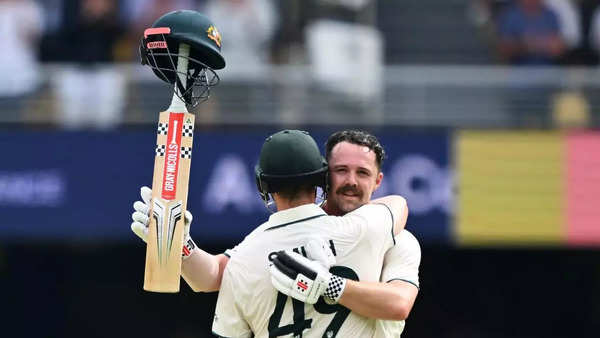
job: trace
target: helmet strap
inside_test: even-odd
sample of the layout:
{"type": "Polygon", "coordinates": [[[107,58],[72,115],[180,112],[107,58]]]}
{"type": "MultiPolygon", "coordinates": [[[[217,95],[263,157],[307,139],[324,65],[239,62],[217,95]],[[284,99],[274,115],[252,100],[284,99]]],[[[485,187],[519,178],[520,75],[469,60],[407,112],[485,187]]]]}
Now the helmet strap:
{"type": "Polygon", "coordinates": [[[274,213],[278,211],[277,210],[276,204],[274,199],[273,199],[271,194],[267,194],[268,197],[267,200],[263,200],[264,204],[266,208],[270,213],[274,213]]]}
{"type": "Polygon", "coordinates": [[[267,192],[267,188],[263,186],[263,181],[259,175],[257,178],[259,192],[261,199],[263,202],[266,208],[269,212],[274,213],[276,212],[276,207],[275,202],[271,194],[267,192]]]}

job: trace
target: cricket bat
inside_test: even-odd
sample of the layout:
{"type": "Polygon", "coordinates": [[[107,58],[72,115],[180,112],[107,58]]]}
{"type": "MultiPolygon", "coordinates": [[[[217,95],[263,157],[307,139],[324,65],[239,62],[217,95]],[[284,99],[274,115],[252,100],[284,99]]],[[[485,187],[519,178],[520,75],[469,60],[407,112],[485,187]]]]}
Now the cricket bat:
{"type": "MultiPolygon", "coordinates": [[[[152,197],[145,265],[144,290],[155,292],[179,292],[180,282],[184,228],[184,216],[187,206],[188,186],[191,163],[194,123],[194,115],[189,113],[184,102],[174,92],[171,104],[167,110],[159,114],[152,189],[152,197]]],[[[186,81],[185,77],[188,67],[188,58],[178,56],[177,69],[181,81],[186,81]]],[[[181,43],[179,47],[179,56],[189,56],[189,46],[181,43]]],[[[180,90],[175,84],[175,91],[180,90]]]]}

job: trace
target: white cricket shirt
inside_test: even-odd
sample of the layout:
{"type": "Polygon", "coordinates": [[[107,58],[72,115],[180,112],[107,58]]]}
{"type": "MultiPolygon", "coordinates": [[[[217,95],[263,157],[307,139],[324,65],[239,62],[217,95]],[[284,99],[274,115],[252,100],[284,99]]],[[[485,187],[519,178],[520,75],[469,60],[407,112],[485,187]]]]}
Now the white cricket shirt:
{"type": "MultiPolygon", "coordinates": [[[[396,237],[396,245],[389,249],[385,254],[381,282],[389,282],[395,280],[399,280],[410,283],[419,289],[419,269],[421,257],[421,249],[418,240],[407,230],[402,230],[396,237]]],[[[375,338],[399,338],[404,329],[405,325],[405,321],[376,320],[376,329],[375,338]]]]}
{"type": "Polygon", "coordinates": [[[322,297],[316,305],[304,304],[280,293],[272,286],[268,269],[268,254],[281,250],[293,250],[303,254],[307,251],[304,246],[311,238],[320,237],[329,243],[337,261],[331,272],[340,276],[365,281],[380,281],[385,252],[394,245],[393,228],[393,217],[389,209],[384,204],[367,204],[342,217],[328,216],[318,205],[310,204],[274,213],[268,220],[253,231],[237,246],[224,271],[213,322],[213,333],[223,337],[302,337],[306,338],[335,337],[372,337],[375,332],[375,320],[356,315],[340,305],[329,305],[324,303],[322,297]]]}

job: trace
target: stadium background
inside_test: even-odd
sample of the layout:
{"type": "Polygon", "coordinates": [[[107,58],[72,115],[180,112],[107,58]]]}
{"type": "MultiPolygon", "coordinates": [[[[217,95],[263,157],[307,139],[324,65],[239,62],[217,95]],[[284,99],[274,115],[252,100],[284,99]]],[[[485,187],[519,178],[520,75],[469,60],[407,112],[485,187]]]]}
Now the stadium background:
{"type": "Polygon", "coordinates": [[[260,0],[196,1],[75,0],[27,1],[0,1],[0,22],[19,21],[23,26],[0,25],[4,42],[0,65],[0,143],[4,152],[0,164],[0,279],[4,337],[127,337],[209,337],[216,294],[195,294],[183,283],[179,295],[153,294],[142,291],[145,245],[129,231],[132,202],[138,199],[139,187],[151,183],[157,113],[167,107],[171,90],[137,62],[136,47],[143,30],[161,13],[182,7],[214,12],[213,20],[222,31],[227,67],[210,100],[198,109],[188,204],[195,217],[191,232],[199,247],[216,254],[240,241],[256,225],[268,216],[255,191],[252,169],[265,136],[284,127],[308,129],[322,146],[330,132],[344,128],[363,128],[379,136],[389,156],[384,165],[385,181],[378,194],[397,193],[406,197],[411,209],[408,226],[422,244],[421,290],[402,337],[596,337],[600,324],[600,214],[597,197],[600,190],[599,78],[594,23],[598,0],[557,1],[574,9],[576,34],[564,28],[574,21],[560,21],[564,50],[551,60],[525,66],[501,57],[498,20],[511,1],[439,1],[260,0]],[[224,10],[232,22],[250,22],[248,27],[218,21],[224,10]],[[109,117],[87,122],[84,115],[109,117]]]}

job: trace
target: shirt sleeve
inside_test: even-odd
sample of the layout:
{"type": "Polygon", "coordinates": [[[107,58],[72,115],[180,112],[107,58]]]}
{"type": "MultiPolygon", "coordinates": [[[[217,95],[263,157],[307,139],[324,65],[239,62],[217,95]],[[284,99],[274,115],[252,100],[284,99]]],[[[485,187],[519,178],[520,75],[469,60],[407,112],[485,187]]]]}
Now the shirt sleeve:
{"type": "Polygon", "coordinates": [[[228,257],[228,258],[232,258],[237,252],[238,247],[237,245],[232,248],[228,249],[225,250],[224,255],[228,257]]]}
{"type": "Polygon", "coordinates": [[[236,301],[235,292],[232,286],[232,277],[230,271],[226,268],[223,276],[215,310],[212,327],[212,333],[218,337],[239,337],[248,338],[253,336],[252,332],[248,324],[245,320],[238,302],[236,301]]]}
{"type": "Polygon", "coordinates": [[[249,239],[253,238],[257,233],[261,233],[262,232],[264,228],[264,224],[257,228],[252,231],[251,233],[246,236],[245,236],[244,240],[236,245],[232,248],[228,249],[225,250],[224,255],[231,259],[249,239]]]}
{"type": "Polygon", "coordinates": [[[421,249],[418,241],[408,230],[402,230],[396,238],[396,245],[390,249],[385,253],[381,281],[386,282],[397,280],[401,280],[412,284],[419,288],[419,269],[421,258],[421,249]]]}
{"type": "Polygon", "coordinates": [[[376,247],[380,247],[386,250],[395,245],[395,240],[393,230],[394,221],[392,212],[386,204],[375,203],[371,204],[367,204],[347,214],[348,217],[357,218],[356,223],[363,228],[362,235],[363,233],[364,239],[370,240],[376,247]]]}

